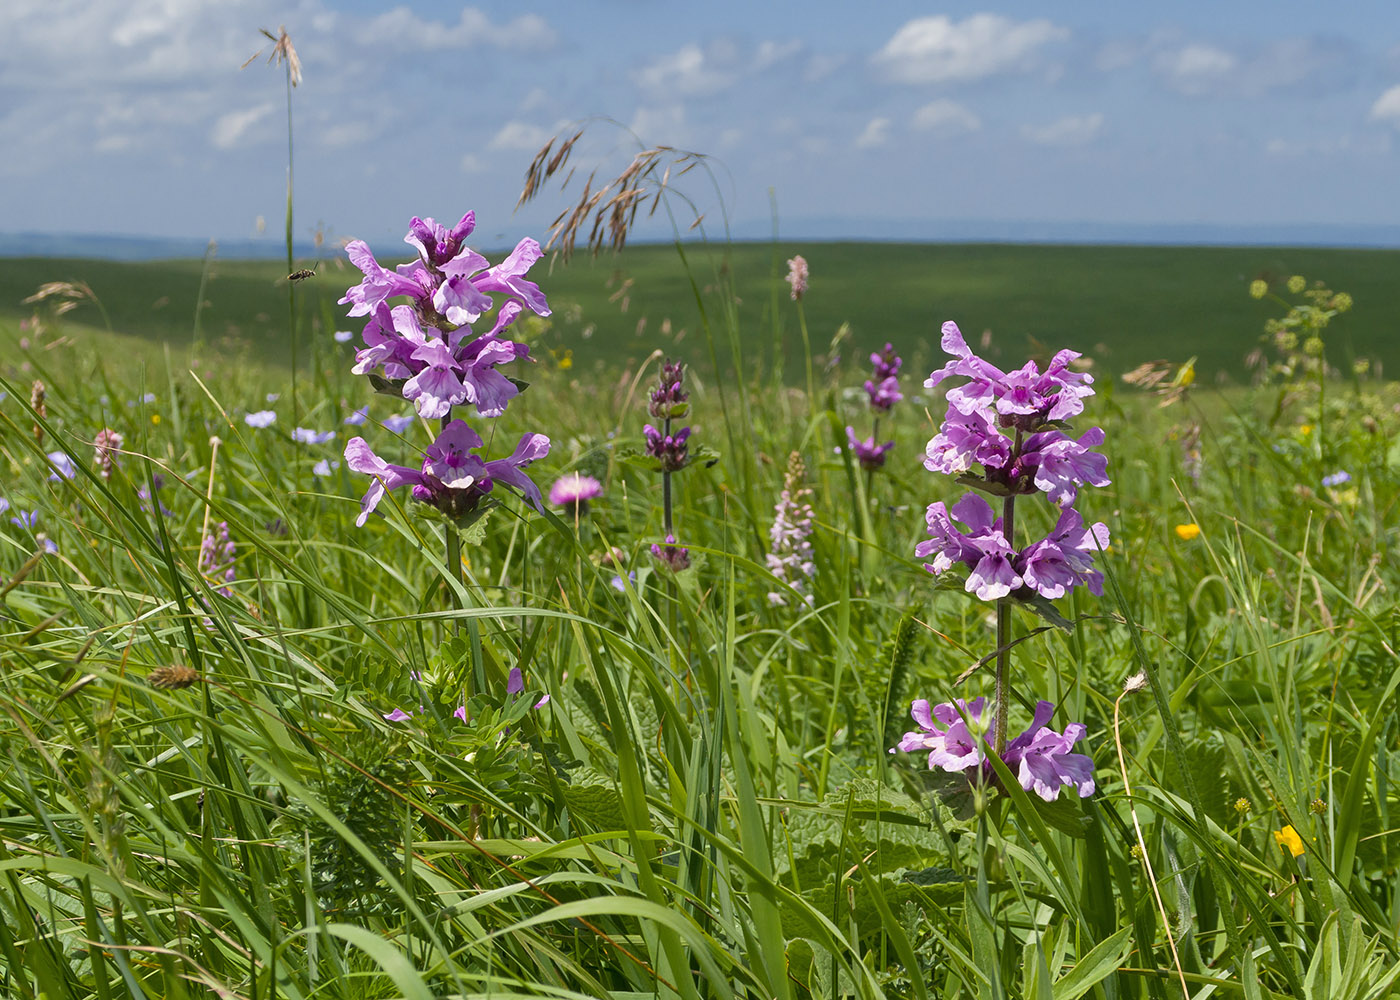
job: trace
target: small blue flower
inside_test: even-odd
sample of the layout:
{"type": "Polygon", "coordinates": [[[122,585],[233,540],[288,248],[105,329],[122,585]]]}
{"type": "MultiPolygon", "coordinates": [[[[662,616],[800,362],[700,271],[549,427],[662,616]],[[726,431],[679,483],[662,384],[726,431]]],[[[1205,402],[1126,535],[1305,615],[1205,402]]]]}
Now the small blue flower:
{"type": "Polygon", "coordinates": [[[399,415],[391,416],[382,421],[382,426],[394,433],[401,434],[415,422],[416,416],[411,415],[399,415]]]}
{"type": "Polygon", "coordinates": [[[275,411],[269,410],[263,410],[250,413],[244,416],[244,421],[247,426],[255,428],[266,428],[273,424],[277,418],[275,411]]]}
{"type": "Polygon", "coordinates": [[[334,439],[335,431],[320,432],[313,429],[298,427],[292,433],[293,440],[299,443],[320,445],[334,439]]]}

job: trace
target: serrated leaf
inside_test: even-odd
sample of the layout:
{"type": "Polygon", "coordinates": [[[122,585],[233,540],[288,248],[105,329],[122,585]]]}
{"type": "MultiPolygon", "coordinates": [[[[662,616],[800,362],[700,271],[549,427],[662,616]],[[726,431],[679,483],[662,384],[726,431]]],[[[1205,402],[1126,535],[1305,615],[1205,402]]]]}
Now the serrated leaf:
{"type": "Polygon", "coordinates": [[[593,780],[580,784],[571,784],[563,788],[564,797],[572,816],[601,831],[623,830],[627,827],[621,795],[613,785],[600,775],[590,775],[593,780]]]}
{"type": "Polygon", "coordinates": [[[949,867],[943,866],[937,866],[915,871],[907,871],[903,876],[903,881],[924,887],[953,884],[960,887],[967,877],[949,867]]]}

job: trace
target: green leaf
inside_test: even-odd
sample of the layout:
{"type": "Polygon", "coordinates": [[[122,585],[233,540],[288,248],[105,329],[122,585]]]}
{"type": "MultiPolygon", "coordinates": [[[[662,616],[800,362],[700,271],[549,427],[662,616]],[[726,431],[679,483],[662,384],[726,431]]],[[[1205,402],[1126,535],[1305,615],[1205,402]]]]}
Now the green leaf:
{"type": "Polygon", "coordinates": [[[1072,633],[1075,627],[1074,623],[1063,617],[1051,601],[1038,593],[1031,592],[1030,596],[1016,598],[1019,604],[1046,621],[1068,633],[1072,633]]]}
{"type": "Polygon", "coordinates": [[[1131,927],[1124,927],[1096,946],[1076,964],[1074,968],[1055,983],[1052,996],[1057,1000],[1077,1000],[1119,968],[1131,950],[1131,927]]]}
{"type": "Polygon", "coordinates": [[[407,380],[401,379],[389,379],[374,373],[368,373],[368,378],[375,393],[402,398],[402,390],[407,380]]]}

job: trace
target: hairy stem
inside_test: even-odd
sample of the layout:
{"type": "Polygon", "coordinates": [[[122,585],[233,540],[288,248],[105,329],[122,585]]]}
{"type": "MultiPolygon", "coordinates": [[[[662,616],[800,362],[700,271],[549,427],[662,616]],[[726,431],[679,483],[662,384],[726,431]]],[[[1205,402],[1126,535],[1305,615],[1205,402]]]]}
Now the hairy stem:
{"type": "MultiPolygon", "coordinates": [[[[1005,753],[1009,696],[1007,675],[1010,656],[1011,624],[1011,597],[1005,596],[997,600],[996,645],[996,656],[994,710],[995,751],[999,757],[1005,753]]],[[[1003,531],[1008,547],[1014,549],[1014,507],[1015,495],[1004,497],[1003,508],[1003,531]]]]}

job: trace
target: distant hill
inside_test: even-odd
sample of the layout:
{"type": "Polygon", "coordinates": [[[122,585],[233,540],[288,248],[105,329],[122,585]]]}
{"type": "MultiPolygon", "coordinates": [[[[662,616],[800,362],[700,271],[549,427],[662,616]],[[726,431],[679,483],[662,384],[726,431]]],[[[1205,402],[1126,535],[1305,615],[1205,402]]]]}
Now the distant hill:
{"type": "MultiPolygon", "coordinates": [[[[1400,225],[1304,224],[1238,225],[1211,223],[1106,223],[1062,221],[928,220],[818,217],[779,219],[780,242],[976,243],[1171,246],[1243,246],[1367,248],[1400,248],[1400,225]]],[[[0,233],[0,257],[80,258],[135,261],[201,258],[209,245],[207,239],[95,234],[0,233]]],[[[272,234],[261,238],[217,239],[217,257],[229,260],[279,260],[285,257],[285,243],[272,234]]],[[[731,225],[730,238],[741,241],[768,242],[772,240],[772,221],[751,219],[731,225]]],[[[309,242],[295,245],[297,259],[334,256],[338,248],[328,245],[318,250],[309,242]]],[[[634,245],[670,243],[663,229],[639,229],[634,245]]],[[[712,239],[724,234],[711,231],[712,239]]]]}
{"type": "MultiPolygon", "coordinates": [[[[1351,293],[1356,305],[1329,330],[1329,360],[1345,368],[1354,355],[1374,359],[1373,372],[1400,373],[1400,249],[1138,246],[803,241],[785,238],[776,246],[756,242],[688,249],[689,275],[673,247],[638,245],[618,255],[543,261],[531,272],[554,306],[549,329],[531,344],[535,356],[565,358],[582,373],[597,363],[634,371],[655,348],[703,368],[712,367],[705,322],[713,324],[721,368],[727,363],[726,301],[710,291],[732,278],[738,299],[733,314],[755,372],[782,366],[781,378],[798,379],[800,342],[795,309],[782,278],[786,258],[801,252],[810,264],[811,286],[804,304],[813,350],[825,356],[838,329],[848,323],[850,340],[836,349],[855,367],[888,339],[903,353],[912,372],[942,364],[938,330],[943,319],[956,319],[975,344],[987,331],[1004,361],[1042,345],[1069,345],[1090,355],[1108,372],[1124,372],[1149,359],[1198,357],[1200,378],[1248,379],[1243,358],[1259,346],[1265,321],[1284,312],[1279,301],[1251,299],[1248,284],[1259,277],[1279,288],[1295,273],[1351,293]]],[[[198,258],[148,261],[29,257],[0,263],[0,332],[32,311],[22,300],[47,280],[81,280],[91,285],[116,331],[154,343],[191,344],[203,264],[198,258]]],[[[230,260],[221,247],[209,270],[200,321],[203,336],[231,353],[244,348],[272,364],[289,361],[285,260],[230,260]]],[[[343,258],[322,262],[315,277],[296,286],[296,299],[306,318],[307,344],[335,371],[346,369],[364,320],[349,320],[337,301],[360,276],[343,258]],[[339,329],[356,333],[354,343],[338,344],[329,335],[339,329]]],[[[102,325],[100,311],[84,302],[63,322],[102,325]]],[[[391,244],[379,249],[389,266],[405,259],[391,244]]]]}

